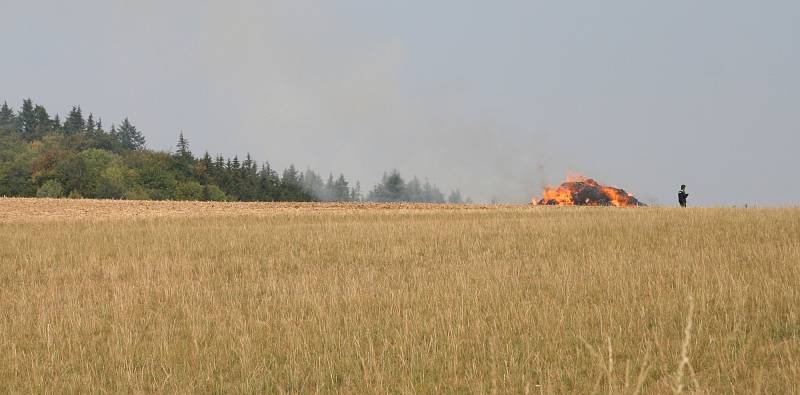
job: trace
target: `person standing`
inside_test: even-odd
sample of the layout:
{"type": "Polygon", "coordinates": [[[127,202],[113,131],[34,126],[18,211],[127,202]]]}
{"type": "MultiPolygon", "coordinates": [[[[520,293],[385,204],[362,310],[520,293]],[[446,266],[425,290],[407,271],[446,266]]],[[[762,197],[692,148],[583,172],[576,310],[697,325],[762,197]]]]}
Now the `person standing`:
{"type": "Polygon", "coordinates": [[[678,193],[678,200],[681,207],[686,207],[687,203],[687,199],[689,195],[685,190],[686,186],[687,185],[681,185],[680,190],[678,193]]]}

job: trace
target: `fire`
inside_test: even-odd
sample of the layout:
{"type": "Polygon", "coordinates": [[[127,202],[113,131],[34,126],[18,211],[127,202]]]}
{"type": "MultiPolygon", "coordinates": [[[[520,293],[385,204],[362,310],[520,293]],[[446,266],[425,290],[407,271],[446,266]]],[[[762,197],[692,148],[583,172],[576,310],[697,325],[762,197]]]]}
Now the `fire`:
{"type": "Polygon", "coordinates": [[[577,205],[600,206],[633,207],[646,205],[639,201],[632,195],[621,189],[613,187],[602,185],[592,179],[577,175],[568,175],[567,181],[556,187],[545,187],[541,200],[533,199],[531,204],[538,205],[553,205],[566,206],[577,205]]]}

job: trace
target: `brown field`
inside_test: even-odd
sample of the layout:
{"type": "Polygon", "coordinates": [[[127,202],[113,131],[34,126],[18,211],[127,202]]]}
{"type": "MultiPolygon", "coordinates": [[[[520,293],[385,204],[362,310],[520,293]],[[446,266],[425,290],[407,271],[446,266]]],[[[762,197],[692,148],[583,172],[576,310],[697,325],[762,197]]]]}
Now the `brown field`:
{"type": "Polygon", "coordinates": [[[800,384],[800,209],[600,208],[160,202],[0,199],[0,393],[198,393],[215,392],[260,393],[461,393],[667,393],[671,392],[742,393],[799,393],[800,384]]]}

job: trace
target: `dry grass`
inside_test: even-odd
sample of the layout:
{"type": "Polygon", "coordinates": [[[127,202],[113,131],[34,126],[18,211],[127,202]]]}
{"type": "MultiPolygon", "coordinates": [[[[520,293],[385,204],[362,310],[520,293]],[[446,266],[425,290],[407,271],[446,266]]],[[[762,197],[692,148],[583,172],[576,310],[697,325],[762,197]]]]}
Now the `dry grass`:
{"type": "Polygon", "coordinates": [[[269,216],[279,213],[303,211],[317,211],[390,210],[394,211],[449,210],[471,210],[522,209],[526,207],[507,205],[460,205],[417,203],[317,203],[295,202],[212,202],[190,201],[138,201],[116,200],[94,200],[11,198],[0,197],[0,222],[28,222],[59,219],[125,219],[147,218],[214,216],[269,216]]]}
{"type": "Polygon", "coordinates": [[[645,209],[510,207],[469,209],[464,207],[165,203],[0,199],[0,392],[245,392],[437,393],[442,392],[558,393],[799,392],[800,382],[800,209],[645,209]]]}

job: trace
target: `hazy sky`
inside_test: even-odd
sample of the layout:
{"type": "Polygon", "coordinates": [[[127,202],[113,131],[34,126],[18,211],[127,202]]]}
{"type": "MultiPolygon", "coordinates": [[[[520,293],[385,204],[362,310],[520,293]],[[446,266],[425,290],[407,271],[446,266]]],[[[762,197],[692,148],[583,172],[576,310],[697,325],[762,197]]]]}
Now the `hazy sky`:
{"type": "Polygon", "coordinates": [[[792,1],[447,1],[290,0],[200,1],[38,1],[0,0],[0,98],[17,107],[26,96],[63,116],[73,104],[102,117],[106,125],[128,116],[145,133],[150,148],[170,150],[183,129],[195,152],[228,155],[248,153],[281,169],[291,163],[325,172],[343,173],[369,189],[385,169],[397,168],[405,175],[426,176],[446,190],[457,187],[477,201],[524,202],[539,194],[542,183],[557,184],[570,170],[625,189],[650,203],[673,204],[679,184],[688,184],[691,205],[800,204],[800,2],[792,1]]]}

